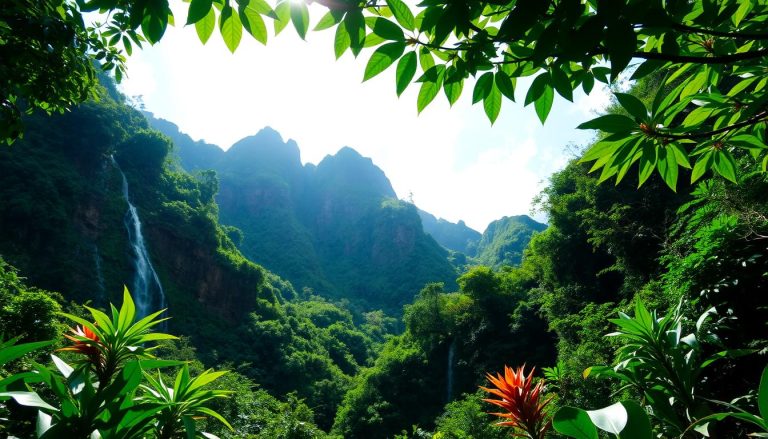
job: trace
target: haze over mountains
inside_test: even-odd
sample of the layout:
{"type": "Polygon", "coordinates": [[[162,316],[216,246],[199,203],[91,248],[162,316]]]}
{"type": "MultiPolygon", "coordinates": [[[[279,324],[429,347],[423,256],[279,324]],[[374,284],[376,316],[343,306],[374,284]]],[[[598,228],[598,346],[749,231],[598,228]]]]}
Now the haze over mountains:
{"type": "Polygon", "coordinates": [[[220,183],[218,199],[221,223],[237,227],[242,233],[242,241],[235,240],[244,255],[292,282],[297,289],[307,287],[320,295],[358,299],[364,308],[377,307],[396,312],[427,282],[443,281],[448,289],[454,288],[458,269],[468,261],[490,265],[518,264],[532,234],[547,227],[524,215],[499,220],[491,224],[488,236],[467,227],[461,220],[458,224],[437,218],[398,198],[384,172],[371,161],[347,146],[318,163],[302,165],[298,145],[292,140],[284,141],[279,133],[268,127],[237,142],[227,152],[215,145],[192,139],[171,122],[148,116],[151,125],[171,138],[182,167],[190,172],[216,171],[220,183]]]}

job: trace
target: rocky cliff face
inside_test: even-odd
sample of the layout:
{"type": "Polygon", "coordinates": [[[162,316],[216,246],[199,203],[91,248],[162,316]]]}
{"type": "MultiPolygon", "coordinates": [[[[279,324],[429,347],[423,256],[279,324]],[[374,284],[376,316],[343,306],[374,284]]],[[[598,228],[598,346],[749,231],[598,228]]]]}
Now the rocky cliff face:
{"type": "Polygon", "coordinates": [[[479,232],[470,228],[461,220],[456,223],[452,223],[442,218],[437,218],[433,215],[420,209],[418,212],[422,222],[425,231],[429,234],[441,245],[450,250],[462,253],[467,256],[474,257],[477,251],[477,246],[482,236],[479,232]]]}
{"type": "MultiPolygon", "coordinates": [[[[398,200],[389,180],[381,169],[351,148],[345,147],[323,159],[317,166],[301,164],[299,147],[292,140],[284,141],[276,131],[266,127],[255,135],[240,140],[211,165],[220,178],[219,202],[221,222],[239,228],[244,236],[240,248],[247,257],[290,280],[298,290],[306,287],[321,295],[349,299],[363,309],[382,308],[398,314],[402,305],[409,302],[425,283],[439,281],[453,286],[456,273],[447,258],[447,252],[424,232],[416,208],[398,200]]],[[[201,148],[190,140],[176,146],[181,163],[193,163],[201,148]]],[[[155,125],[161,130],[175,128],[163,123],[155,125]]],[[[167,133],[176,139],[184,136],[177,131],[167,133]]]]}

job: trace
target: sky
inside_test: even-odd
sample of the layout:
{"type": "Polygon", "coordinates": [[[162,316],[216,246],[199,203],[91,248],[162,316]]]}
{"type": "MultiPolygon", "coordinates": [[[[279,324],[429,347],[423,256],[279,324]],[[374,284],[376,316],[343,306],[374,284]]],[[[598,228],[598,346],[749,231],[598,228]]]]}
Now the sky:
{"type": "MultiPolygon", "coordinates": [[[[419,84],[412,84],[399,99],[395,93],[394,66],[362,84],[363,73],[372,49],[367,49],[356,59],[348,52],[336,61],[333,51],[333,30],[308,33],[306,42],[300,39],[291,25],[263,46],[245,33],[239,48],[231,55],[216,31],[204,47],[198,39],[193,26],[182,27],[187,12],[174,10],[178,27],[170,27],[159,44],[135,51],[127,60],[128,76],[120,86],[128,97],[140,96],[147,110],[178,125],[183,132],[226,149],[240,139],[270,125],[286,139],[294,139],[300,147],[303,163],[316,163],[347,145],[368,157],[386,173],[400,199],[412,199],[419,208],[453,222],[464,220],[468,226],[482,232],[490,222],[508,215],[531,214],[531,200],[546,184],[547,177],[567,164],[577,146],[590,142],[595,133],[574,128],[592,117],[610,102],[604,88],[587,96],[577,92],[573,104],[557,96],[546,125],[540,123],[532,106],[522,107],[528,81],[518,81],[517,103],[505,100],[498,120],[491,126],[480,104],[471,106],[472,81],[465,81],[463,95],[451,109],[442,93],[419,115],[415,106],[419,84]]],[[[322,16],[322,9],[311,9],[312,25],[322,16]]],[[[533,217],[545,220],[540,213],[533,217]]]]}

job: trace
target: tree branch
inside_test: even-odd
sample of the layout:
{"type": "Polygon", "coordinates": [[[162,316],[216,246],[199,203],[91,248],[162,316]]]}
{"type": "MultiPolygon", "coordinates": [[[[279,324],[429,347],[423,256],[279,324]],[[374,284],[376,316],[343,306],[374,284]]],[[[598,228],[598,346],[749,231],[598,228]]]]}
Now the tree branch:
{"type": "Polygon", "coordinates": [[[726,64],[734,62],[760,58],[768,56],[768,49],[762,49],[756,51],[731,54],[711,57],[703,56],[678,55],[653,52],[635,52],[632,56],[636,58],[668,61],[682,63],[705,64],[726,64]]]}
{"type": "Polygon", "coordinates": [[[764,111],[744,121],[715,130],[704,132],[684,134],[668,134],[660,132],[656,132],[655,134],[668,139],[679,140],[693,140],[701,138],[709,137],[736,129],[755,124],[768,119],[768,111],[764,111]]]}

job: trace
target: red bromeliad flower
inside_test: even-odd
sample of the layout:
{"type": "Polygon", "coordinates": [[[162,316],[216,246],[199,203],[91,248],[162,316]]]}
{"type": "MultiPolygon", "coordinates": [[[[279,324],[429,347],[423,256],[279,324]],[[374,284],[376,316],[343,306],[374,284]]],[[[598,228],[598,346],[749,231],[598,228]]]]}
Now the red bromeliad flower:
{"type": "Polygon", "coordinates": [[[94,366],[98,367],[102,366],[102,352],[100,348],[101,343],[97,335],[87,327],[78,325],[75,329],[70,328],[70,330],[73,335],[68,334],[64,334],[65,337],[74,342],[74,344],[60,349],[62,351],[70,351],[79,353],[85,355],[94,366]]]}
{"type": "Polygon", "coordinates": [[[498,406],[506,411],[502,413],[490,413],[507,420],[496,424],[521,429],[525,434],[516,435],[535,439],[544,439],[547,430],[552,426],[544,409],[551,402],[552,396],[542,401],[542,393],[544,386],[544,380],[540,380],[532,387],[534,367],[526,377],[524,373],[524,366],[519,367],[516,371],[509,367],[505,366],[504,376],[500,373],[495,376],[488,373],[487,377],[494,388],[480,387],[485,391],[502,399],[483,399],[485,401],[498,406]]]}

